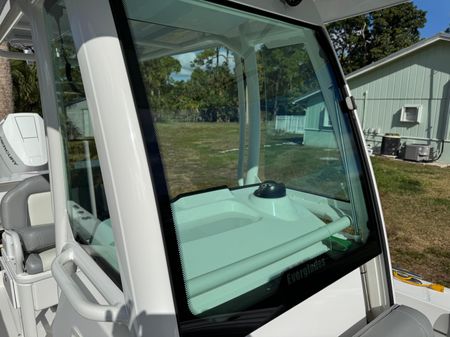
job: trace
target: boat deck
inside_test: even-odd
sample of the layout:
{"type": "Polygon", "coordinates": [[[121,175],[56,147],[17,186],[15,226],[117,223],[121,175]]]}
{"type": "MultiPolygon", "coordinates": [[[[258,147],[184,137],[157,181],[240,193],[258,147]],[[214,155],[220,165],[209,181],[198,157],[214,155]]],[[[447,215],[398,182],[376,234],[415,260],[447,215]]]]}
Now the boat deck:
{"type": "Polygon", "coordinates": [[[427,316],[430,321],[434,322],[433,326],[436,337],[447,337],[450,326],[450,290],[446,287],[443,293],[424,287],[419,287],[407,284],[396,279],[394,279],[394,288],[397,303],[406,305],[414,308],[420,311],[427,316]]]}
{"type": "Polygon", "coordinates": [[[10,301],[5,287],[3,282],[5,270],[0,272],[0,336],[5,337],[16,337],[21,335],[21,332],[18,328],[18,314],[14,314],[18,309],[13,308],[10,301]]]}

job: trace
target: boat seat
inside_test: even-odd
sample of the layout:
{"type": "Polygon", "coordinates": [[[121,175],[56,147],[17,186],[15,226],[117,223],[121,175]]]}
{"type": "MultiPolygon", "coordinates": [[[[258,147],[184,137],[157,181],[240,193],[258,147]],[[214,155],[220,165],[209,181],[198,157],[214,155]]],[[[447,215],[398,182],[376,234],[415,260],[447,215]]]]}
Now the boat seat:
{"type": "Polygon", "coordinates": [[[16,231],[21,239],[22,246],[24,251],[30,253],[36,252],[40,252],[50,248],[54,247],[55,243],[55,229],[54,224],[43,224],[17,229],[16,231]]]}
{"type": "Polygon", "coordinates": [[[29,255],[25,263],[25,269],[28,274],[35,274],[49,270],[53,261],[56,256],[56,249],[52,248],[44,251],[40,253],[34,253],[29,255]]]}
{"type": "MultiPolygon", "coordinates": [[[[22,250],[26,258],[25,269],[28,273],[32,274],[50,269],[48,261],[51,257],[51,262],[55,256],[54,252],[55,240],[55,230],[54,223],[43,223],[34,221],[30,209],[29,199],[34,195],[50,192],[49,175],[38,175],[25,179],[5,194],[0,204],[2,225],[6,231],[14,231],[19,237],[22,250]]],[[[46,210],[37,210],[41,212],[46,210]]],[[[41,216],[40,219],[45,218],[41,216]]]]}
{"type": "Polygon", "coordinates": [[[386,312],[380,315],[361,330],[352,337],[434,337],[432,325],[425,315],[415,309],[402,305],[395,305],[386,312]]]}

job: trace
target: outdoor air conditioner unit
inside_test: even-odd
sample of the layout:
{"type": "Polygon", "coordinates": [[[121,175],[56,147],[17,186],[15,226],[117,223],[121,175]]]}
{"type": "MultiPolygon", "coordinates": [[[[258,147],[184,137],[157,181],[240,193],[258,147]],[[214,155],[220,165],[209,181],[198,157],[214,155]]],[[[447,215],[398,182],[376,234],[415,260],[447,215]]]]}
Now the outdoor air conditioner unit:
{"type": "Polygon", "coordinates": [[[407,160],[419,162],[424,161],[428,161],[432,160],[433,156],[433,147],[429,145],[417,144],[407,144],[405,150],[404,159],[407,160]]]}

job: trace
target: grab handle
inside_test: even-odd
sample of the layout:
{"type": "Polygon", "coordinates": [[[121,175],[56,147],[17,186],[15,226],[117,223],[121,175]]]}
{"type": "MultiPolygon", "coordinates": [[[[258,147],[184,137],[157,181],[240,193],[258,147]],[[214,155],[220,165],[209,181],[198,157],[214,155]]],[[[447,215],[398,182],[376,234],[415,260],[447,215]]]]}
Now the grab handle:
{"type": "Polygon", "coordinates": [[[103,271],[82,248],[74,244],[67,244],[63,249],[60,255],[56,257],[52,265],[52,272],[55,279],[62,292],[67,298],[76,311],[85,318],[90,320],[102,322],[122,322],[127,323],[129,320],[129,314],[126,306],[124,302],[123,295],[113,282],[107,277],[103,271]],[[73,277],[74,273],[63,267],[70,261],[83,272],[108,303],[107,306],[89,301],[73,277]]]}

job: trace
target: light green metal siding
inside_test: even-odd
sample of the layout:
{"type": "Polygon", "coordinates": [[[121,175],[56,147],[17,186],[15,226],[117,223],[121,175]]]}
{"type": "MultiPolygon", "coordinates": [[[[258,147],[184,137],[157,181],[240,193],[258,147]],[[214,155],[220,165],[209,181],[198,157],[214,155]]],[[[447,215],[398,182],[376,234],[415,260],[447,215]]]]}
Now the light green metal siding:
{"type": "Polygon", "coordinates": [[[444,130],[450,130],[442,125],[449,108],[450,88],[450,42],[444,41],[438,41],[428,46],[422,48],[389,63],[362,74],[348,81],[353,95],[357,102],[359,116],[364,130],[371,128],[380,129],[380,133],[394,132],[406,137],[414,137],[432,139],[449,138],[449,134],[443,135],[444,130]],[[417,124],[400,122],[400,112],[403,104],[421,104],[423,108],[421,122],[417,124]],[[367,99],[363,98],[367,92],[367,99]]]}
{"type": "Polygon", "coordinates": [[[323,101],[318,101],[313,104],[307,107],[305,111],[306,115],[305,129],[309,129],[318,130],[320,126],[321,115],[323,110],[325,109],[325,106],[323,101]]]}
{"type": "Polygon", "coordinates": [[[319,147],[326,148],[337,148],[336,140],[335,136],[333,132],[329,130],[305,130],[304,139],[304,145],[309,146],[319,147]]]}
{"type": "Polygon", "coordinates": [[[324,128],[323,124],[324,116],[325,112],[326,114],[325,104],[322,99],[321,95],[317,95],[320,98],[310,104],[306,109],[306,116],[304,138],[303,145],[311,146],[327,148],[336,148],[336,141],[335,136],[333,131],[328,128],[324,128]]]}

